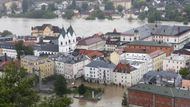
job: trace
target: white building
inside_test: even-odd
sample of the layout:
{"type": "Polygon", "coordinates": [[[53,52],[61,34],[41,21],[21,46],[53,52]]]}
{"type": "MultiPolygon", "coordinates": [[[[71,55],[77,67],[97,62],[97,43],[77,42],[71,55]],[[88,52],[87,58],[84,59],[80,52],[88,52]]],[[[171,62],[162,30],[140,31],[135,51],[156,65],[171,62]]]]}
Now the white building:
{"type": "Polygon", "coordinates": [[[59,51],[60,52],[66,53],[71,52],[74,50],[75,50],[77,42],[76,39],[76,35],[71,25],[66,31],[64,30],[63,29],[61,34],[60,34],[58,39],[59,51]]]}
{"type": "Polygon", "coordinates": [[[112,76],[113,70],[114,70],[116,65],[115,65],[110,61],[100,57],[101,58],[98,58],[92,61],[92,62],[85,66],[85,76],[84,74],[85,80],[93,82],[105,83],[108,84],[112,83],[112,76]]]}
{"type": "Polygon", "coordinates": [[[126,86],[130,87],[131,86],[136,84],[140,81],[144,74],[148,72],[148,66],[147,62],[133,61],[125,61],[127,62],[121,61],[123,62],[119,63],[113,72],[112,76],[112,80],[114,84],[126,86]]]}
{"type": "Polygon", "coordinates": [[[88,64],[90,61],[86,56],[82,55],[73,55],[69,54],[67,55],[60,55],[55,61],[55,69],[57,74],[64,75],[66,79],[75,79],[82,76],[83,74],[84,76],[84,66],[88,64]]]}
{"type": "Polygon", "coordinates": [[[167,58],[164,59],[163,64],[163,70],[166,71],[172,71],[179,72],[181,68],[189,68],[190,58],[190,57],[186,55],[172,54],[172,55],[167,57],[167,58]]]}
{"type": "Polygon", "coordinates": [[[141,53],[135,52],[127,52],[120,55],[120,57],[121,60],[133,61],[146,62],[148,66],[146,67],[148,67],[148,71],[151,71],[153,68],[153,62],[151,56],[147,53],[143,53],[139,52],[141,53]]]}
{"type": "Polygon", "coordinates": [[[2,42],[0,45],[0,54],[4,55],[6,53],[7,56],[13,58],[17,58],[17,53],[15,47],[16,46],[12,43],[6,42],[2,42]]]}
{"type": "Polygon", "coordinates": [[[188,26],[172,26],[166,25],[152,24],[149,24],[142,26],[129,30],[125,32],[121,33],[120,39],[121,41],[125,41],[129,42],[137,40],[152,41],[164,42],[166,43],[173,44],[171,45],[175,48],[173,49],[176,50],[183,48],[183,46],[187,43],[188,43],[190,35],[190,27],[188,26]]]}

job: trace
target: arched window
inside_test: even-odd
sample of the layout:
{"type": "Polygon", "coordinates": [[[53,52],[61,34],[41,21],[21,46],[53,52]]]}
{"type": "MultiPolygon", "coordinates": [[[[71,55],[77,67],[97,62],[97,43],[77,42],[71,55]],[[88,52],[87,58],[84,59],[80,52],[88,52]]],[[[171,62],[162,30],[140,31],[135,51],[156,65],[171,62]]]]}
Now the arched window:
{"type": "Polygon", "coordinates": [[[71,43],[70,39],[69,42],[70,43],[71,43]]]}

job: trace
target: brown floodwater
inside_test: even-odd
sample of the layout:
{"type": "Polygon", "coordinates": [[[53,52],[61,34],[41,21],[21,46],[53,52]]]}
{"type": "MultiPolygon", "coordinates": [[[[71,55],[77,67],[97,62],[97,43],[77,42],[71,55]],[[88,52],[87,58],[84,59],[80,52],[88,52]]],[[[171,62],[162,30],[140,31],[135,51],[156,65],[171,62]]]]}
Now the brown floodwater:
{"type": "Polygon", "coordinates": [[[85,85],[96,88],[102,88],[104,89],[104,93],[101,100],[96,102],[87,101],[85,100],[81,100],[73,98],[73,105],[72,103],[71,107],[122,107],[122,105],[121,104],[124,92],[126,92],[126,88],[121,87],[117,86],[107,85],[109,86],[101,85],[92,83],[88,84],[90,83],[84,83],[85,85]]]}

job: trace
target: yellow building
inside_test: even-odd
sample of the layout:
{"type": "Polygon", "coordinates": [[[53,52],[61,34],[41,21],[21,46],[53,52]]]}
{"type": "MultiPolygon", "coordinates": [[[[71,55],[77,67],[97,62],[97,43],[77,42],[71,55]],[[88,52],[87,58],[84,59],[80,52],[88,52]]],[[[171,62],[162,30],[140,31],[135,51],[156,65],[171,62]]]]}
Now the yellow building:
{"type": "Polygon", "coordinates": [[[124,9],[128,10],[129,9],[132,7],[132,0],[112,0],[113,3],[115,8],[116,8],[120,5],[124,7],[124,9]]]}
{"type": "Polygon", "coordinates": [[[39,70],[41,74],[41,77],[42,79],[48,77],[52,75],[54,75],[54,63],[53,61],[49,59],[44,57],[40,57],[29,55],[21,57],[21,67],[25,68],[26,70],[27,68],[27,72],[32,73],[37,73],[35,74],[39,75],[39,70]]]}
{"type": "Polygon", "coordinates": [[[109,59],[113,64],[117,65],[120,61],[120,56],[122,52],[122,50],[117,50],[115,51],[110,54],[110,58],[109,59]]]}
{"type": "Polygon", "coordinates": [[[60,29],[58,26],[54,26],[50,24],[43,24],[42,26],[38,26],[32,27],[32,31],[31,35],[34,36],[44,36],[42,37],[49,36],[54,36],[58,37],[61,32],[65,30],[64,29],[60,29]]]}
{"type": "Polygon", "coordinates": [[[158,71],[162,70],[163,68],[163,61],[166,57],[166,53],[162,52],[164,51],[158,50],[149,54],[152,59],[153,66],[153,70],[158,71]]]}

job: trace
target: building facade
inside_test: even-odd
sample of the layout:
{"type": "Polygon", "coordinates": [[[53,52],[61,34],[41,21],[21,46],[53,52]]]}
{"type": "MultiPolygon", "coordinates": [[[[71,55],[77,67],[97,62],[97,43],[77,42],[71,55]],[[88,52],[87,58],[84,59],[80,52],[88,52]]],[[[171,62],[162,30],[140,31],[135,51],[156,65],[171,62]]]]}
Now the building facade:
{"type": "Polygon", "coordinates": [[[62,30],[61,34],[59,36],[58,40],[59,52],[66,53],[74,51],[76,48],[77,41],[76,40],[76,35],[71,25],[66,31],[64,30],[62,30]]]}
{"type": "Polygon", "coordinates": [[[110,61],[100,57],[101,58],[98,58],[92,61],[92,62],[85,66],[85,72],[84,74],[85,80],[93,82],[104,83],[108,84],[112,83],[112,73],[115,68],[115,64],[111,63],[110,61]]]}
{"type": "Polygon", "coordinates": [[[179,72],[181,68],[189,68],[190,64],[190,57],[189,57],[185,55],[173,54],[170,56],[166,57],[163,61],[163,70],[166,71],[173,71],[178,73],[179,72]]]}
{"type": "Polygon", "coordinates": [[[84,55],[77,55],[69,54],[65,55],[61,54],[63,55],[59,55],[55,61],[55,65],[56,73],[61,75],[65,75],[63,76],[67,79],[75,79],[80,77],[84,75],[84,66],[88,64],[89,62],[90,64],[90,59],[88,58],[84,55]]]}
{"type": "Polygon", "coordinates": [[[59,36],[62,31],[63,30],[64,30],[64,28],[62,29],[61,30],[58,26],[54,26],[50,24],[44,24],[41,26],[36,26],[31,28],[32,32],[31,35],[34,36],[44,36],[42,37],[49,36],[59,36]]]}
{"type": "Polygon", "coordinates": [[[54,62],[48,58],[43,57],[39,57],[30,55],[25,56],[21,57],[21,67],[24,67],[27,71],[28,73],[33,74],[33,73],[39,76],[41,76],[42,79],[50,76],[54,75],[54,62]]]}

